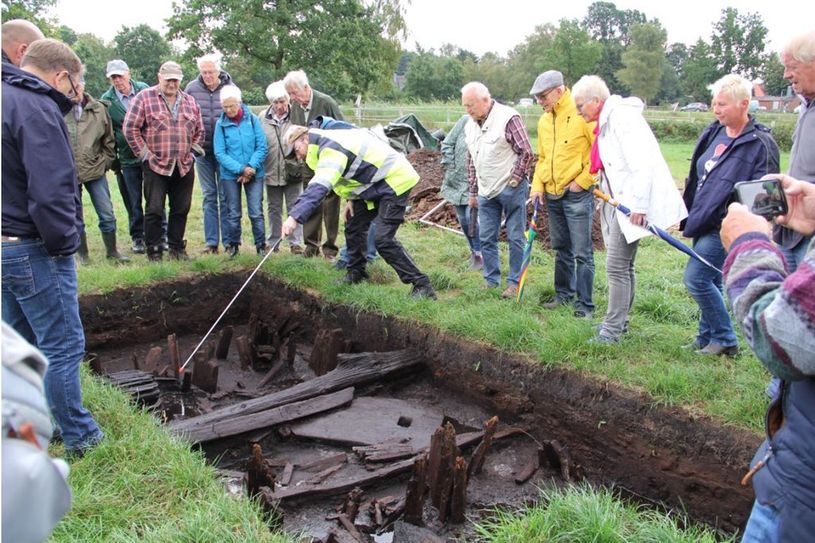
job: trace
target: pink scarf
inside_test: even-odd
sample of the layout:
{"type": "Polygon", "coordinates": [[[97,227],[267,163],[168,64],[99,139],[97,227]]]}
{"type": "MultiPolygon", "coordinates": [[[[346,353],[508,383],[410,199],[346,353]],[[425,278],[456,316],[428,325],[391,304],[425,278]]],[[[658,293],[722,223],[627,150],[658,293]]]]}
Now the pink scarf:
{"type": "Polygon", "coordinates": [[[600,170],[604,169],[604,167],[600,156],[598,143],[600,127],[598,120],[593,132],[595,136],[590,151],[590,174],[596,174],[600,170]]]}

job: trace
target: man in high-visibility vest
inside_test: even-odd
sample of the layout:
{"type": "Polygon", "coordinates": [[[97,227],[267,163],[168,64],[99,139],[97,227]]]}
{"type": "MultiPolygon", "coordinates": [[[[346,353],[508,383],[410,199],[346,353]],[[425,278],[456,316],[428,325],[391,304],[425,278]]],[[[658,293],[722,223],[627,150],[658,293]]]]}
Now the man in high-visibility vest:
{"type": "Polygon", "coordinates": [[[283,236],[289,235],[299,225],[305,223],[332,190],[339,196],[348,200],[344,213],[348,261],[345,283],[354,284],[367,279],[365,254],[367,233],[371,224],[375,223],[375,241],[377,251],[396,272],[403,283],[413,285],[411,296],[419,298],[437,298],[428,277],[419,270],[400,242],[395,239],[396,232],[403,221],[410,190],[419,182],[419,176],[405,157],[366,129],[332,130],[310,129],[293,124],[285,133],[285,153],[305,162],[316,174],[292,208],[283,226],[283,236]]]}

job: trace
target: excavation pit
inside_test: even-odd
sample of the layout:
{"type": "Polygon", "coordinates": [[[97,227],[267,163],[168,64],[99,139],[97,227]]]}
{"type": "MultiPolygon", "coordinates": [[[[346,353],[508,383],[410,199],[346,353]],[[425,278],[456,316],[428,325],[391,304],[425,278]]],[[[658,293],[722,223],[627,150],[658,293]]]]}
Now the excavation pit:
{"type": "MultiPolygon", "coordinates": [[[[184,362],[245,279],[245,274],[225,274],[81,298],[88,350],[96,355],[98,369],[114,376],[144,365],[152,348],[162,347],[149,378],[160,390],[153,410],[172,432],[214,413],[227,413],[222,422],[199,424],[199,430],[251,419],[254,403],[312,386],[293,408],[291,401],[269,409],[273,421],[300,409],[312,414],[269,425],[232,428],[223,437],[217,432],[198,445],[222,472],[229,491],[246,493],[245,474],[252,466],[253,444],[259,444],[260,470],[268,470],[275,480],[262,500],[279,504],[284,529],[327,542],[332,531],[336,541],[352,541],[354,528],[370,541],[386,542],[394,530],[411,530],[390,516],[400,515],[415,466],[415,454],[426,450],[441,426],[448,421],[457,439],[470,441],[459,449],[469,463],[482,441],[486,420],[498,416],[496,435],[483,458],[483,469],[467,478],[465,517],[476,521],[496,506],[513,507],[536,500],[539,488],[584,478],[595,485],[615,486],[625,496],[660,507],[685,511],[691,518],[731,534],[742,527],[751,507],[752,490],[738,485],[759,438],[674,408],[657,408],[648,396],[566,370],[542,368],[522,355],[510,354],[424,326],[331,304],[268,277],[257,276],[225,316],[211,337],[215,341],[226,327],[233,329],[227,359],[217,361],[217,389],[207,392],[183,379],[198,362],[193,360],[177,379],[174,374],[167,337],[175,333],[180,363],[184,362]],[[364,357],[373,357],[372,368],[389,357],[411,359],[408,365],[379,378],[375,376],[352,385],[323,386],[343,369],[354,368],[364,357]],[[341,517],[356,486],[363,490],[355,523],[341,517]],[[253,356],[236,347],[240,338],[264,336],[253,356]],[[325,370],[334,358],[340,361],[336,371],[325,370]]],[[[465,523],[441,522],[428,497],[421,517],[427,531],[444,539],[474,540],[465,523]]],[[[199,358],[210,358],[218,346],[206,342],[199,358]]]]}

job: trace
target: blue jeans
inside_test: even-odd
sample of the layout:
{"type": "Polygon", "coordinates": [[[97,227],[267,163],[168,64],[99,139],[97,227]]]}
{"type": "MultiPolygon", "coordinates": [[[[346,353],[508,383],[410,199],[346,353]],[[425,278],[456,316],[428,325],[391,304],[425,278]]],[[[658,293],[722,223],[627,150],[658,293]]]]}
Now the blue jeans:
{"type": "Polygon", "coordinates": [[[476,223],[474,237],[470,237],[469,233],[470,229],[470,209],[468,205],[458,205],[454,206],[457,216],[460,225],[468,242],[471,252],[478,253],[481,251],[481,246],[478,223],[476,223]]]}
{"type": "Polygon", "coordinates": [[[67,450],[77,450],[99,441],[103,435],[92,415],[83,407],[79,373],[85,347],[84,333],[78,307],[76,270],[73,256],[50,256],[42,241],[32,239],[2,243],[2,318],[30,343],[41,350],[49,362],[45,378],[45,393],[51,411],[60,429],[67,450]]]}
{"type": "Polygon", "coordinates": [[[547,195],[547,203],[552,249],[556,252],[554,278],[556,297],[559,301],[571,301],[576,295],[575,308],[591,313],[594,309],[592,298],[595,269],[591,234],[593,214],[593,195],[588,191],[574,192],[567,190],[559,199],[552,198],[547,195]]]}
{"type": "Polygon", "coordinates": [[[225,192],[220,177],[219,164],[212,153],[202,157],[195,157],[196,169],[202,190],[203,200],[202,204],[205,242],[207,246],[218,247],[221,239],[227,245],[226,237],[228,216],[225,192]]]}
{"type": "Polygon", "coordinates": [[[251,224],[255,247],[263,247],[266,241],[265,236],[265,226],[262,206],[263,200],[264,184],[262,179],[256,178],[248,183],[240,184],[235,180],[221,180],[221,185],[226,196],[226,203],[227,227],[221,232],[225,245],[241,245],[242,189],[246,195],[248,216],[251,224]]]}
{"type": "Polygon", "coordinates": [[[741,541],[743,543],[778,543],[778,512],[771,507],[762,505],[756,500],[745,528],[741,541]]]}
{"type": "Polygon", "coordinates": [[[503,191],[493,198],[478,197],[480,234],[481,249],[484,262],[483,273],[488,286],[493,287],[500,285],[501,281],[500,260],[498,245],[498,237],[501,226],[502,215],[506,215],[506,229],[509,248],[509,271],[507,277],[507,285],[517,285],[519,281],[525,243],[526,203],[528,188],[528,183],[524,180],[515,187],[506,186],[503,191]]]}
{"type": "MultiPolygon", "coordinates": [[[[684,275],[684,283],[689,292],[695,300],[701,312],[698,333],[696,340],[701,347],[711,343],[724,346],[737,346],[737,339],[730,316],[726,307],[722,291],[722,274],[701,263],[692,257],[687,263],[684,275]]],[[[693,249],[717,268],[722,268],[726,255],[718,231],[714,231],[693,239],[693,249]]]]}
{"type": "Polygon", "coordinates": [[[102,233],[116,232],[116,221],[109,189],[107,178],[103,175],[98,179],[81,183],[80,186],[85,189],[88,193],[99,220],[99,228],[102,233]]]}
{"type": "MultiPolygon", "coordinates": [[[[372,222],[368,231],[366,245],[366,253],[365,257],[367,262],[371,262],[377,258],[377,253],[375,243],[375,223],[372,222]]],[[[348,259],[348,247],[346,242],[340,249],[338,260],[339,267],[347,267],[348,259]]]]}
{"type": "Polygon", "coordinates": [[[793,273],[803,261],[807,252],[807,250],[812,239],[812,237],[805,237],[795,246],[791,248],[787,248],[782,246],[779,246],[787,261],[790,273],[793,273]]]}

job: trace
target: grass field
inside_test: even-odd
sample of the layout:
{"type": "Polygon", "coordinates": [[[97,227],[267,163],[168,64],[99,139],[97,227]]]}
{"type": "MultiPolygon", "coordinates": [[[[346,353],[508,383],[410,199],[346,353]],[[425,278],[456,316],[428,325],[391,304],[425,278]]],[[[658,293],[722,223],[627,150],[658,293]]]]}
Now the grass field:
{"type": "MultiPolygon", "coordinates": [[[[768,376],[747,349],[735,359],[705,359],[679,348],[693,339],[697,323],[697,308],[681,283],[686,257],[656,239],[643,240],[638,257],[638,283],[630,336],[620,345],[602,346],[587,343],[606,306],[605,254],[596,254],[595,300],[598,306],[594,321],[575,320],[568,309],[546,312],[539,307],[538,300],[553,293],[553,254],[542,250],[534,252],[525,298],[519,306],[482,289],[483,278],[466,270],[467,247],[463,237],[413,223],[401,227],[399,237],[439,291],[439,302],[412,300],[394,272],[380,261],[373,264],[371,285],[335,286],[339,274],[326,260],[301,258],[282,252],[268,260],[262,272],[281,278],[295,288],[307,288],[331,302],[432,325],[447,332],[514,352],[523,352],[542,365],[566,367],[649,393],[657,405],[679,406],[696,413],[709,415],[726,424],[759,432],[766,401],[762,392],[768,376]]],[[[205,466],[201,456],[168,436],[150,416],[133,410],[122,395],[83,373],[85,399],[109,437],[97,450],[73,464],[70,482],[74,492],[74,507],[55,533],[53,541],[287,541],[289,536],[268,533],[254,505],[225,496],[211,468],[205,466]]],[[[481,530],[485,541],[529,541],[518,534],[538,533],[542,540],[665,541],[713,540],[690,526],[669,537],[645,535],[605,539],[608,529],[616,533],[665,534],[684,522],[631,511],[606,493],[582,489],[544,496],[546,506],[503,518],[481,530]],[[592,536],[571,538],[571,517],[556,517],[577,506],[607,512],[602,521],[579,528],[592,536]],[[554,510],[564,500],[575,504],[554,510]]],[[[131,265],[116,266],[105,261],[95,214],[85,197],[85,214],[93,264],[78,269],[81,294],[145,285],[168,279],[234,270],[249,271],[258,261],[253,251],[229,262],[224,255],[197,256],[203,245],[200,191],[196,189],[187,229],[188,249],[194,260],[148,264],[144,256],[134,256],[131,265]]],[[[685,177],[692,144],[663,145],[663,151],[677,180],[685,177]]],[[[120,246],[129,248],[125,216],[114,181],[111,190],[116,207],[120,246]]],[[[244,247],[252,247],[248,222],[244,220],[244,247]]]]}

